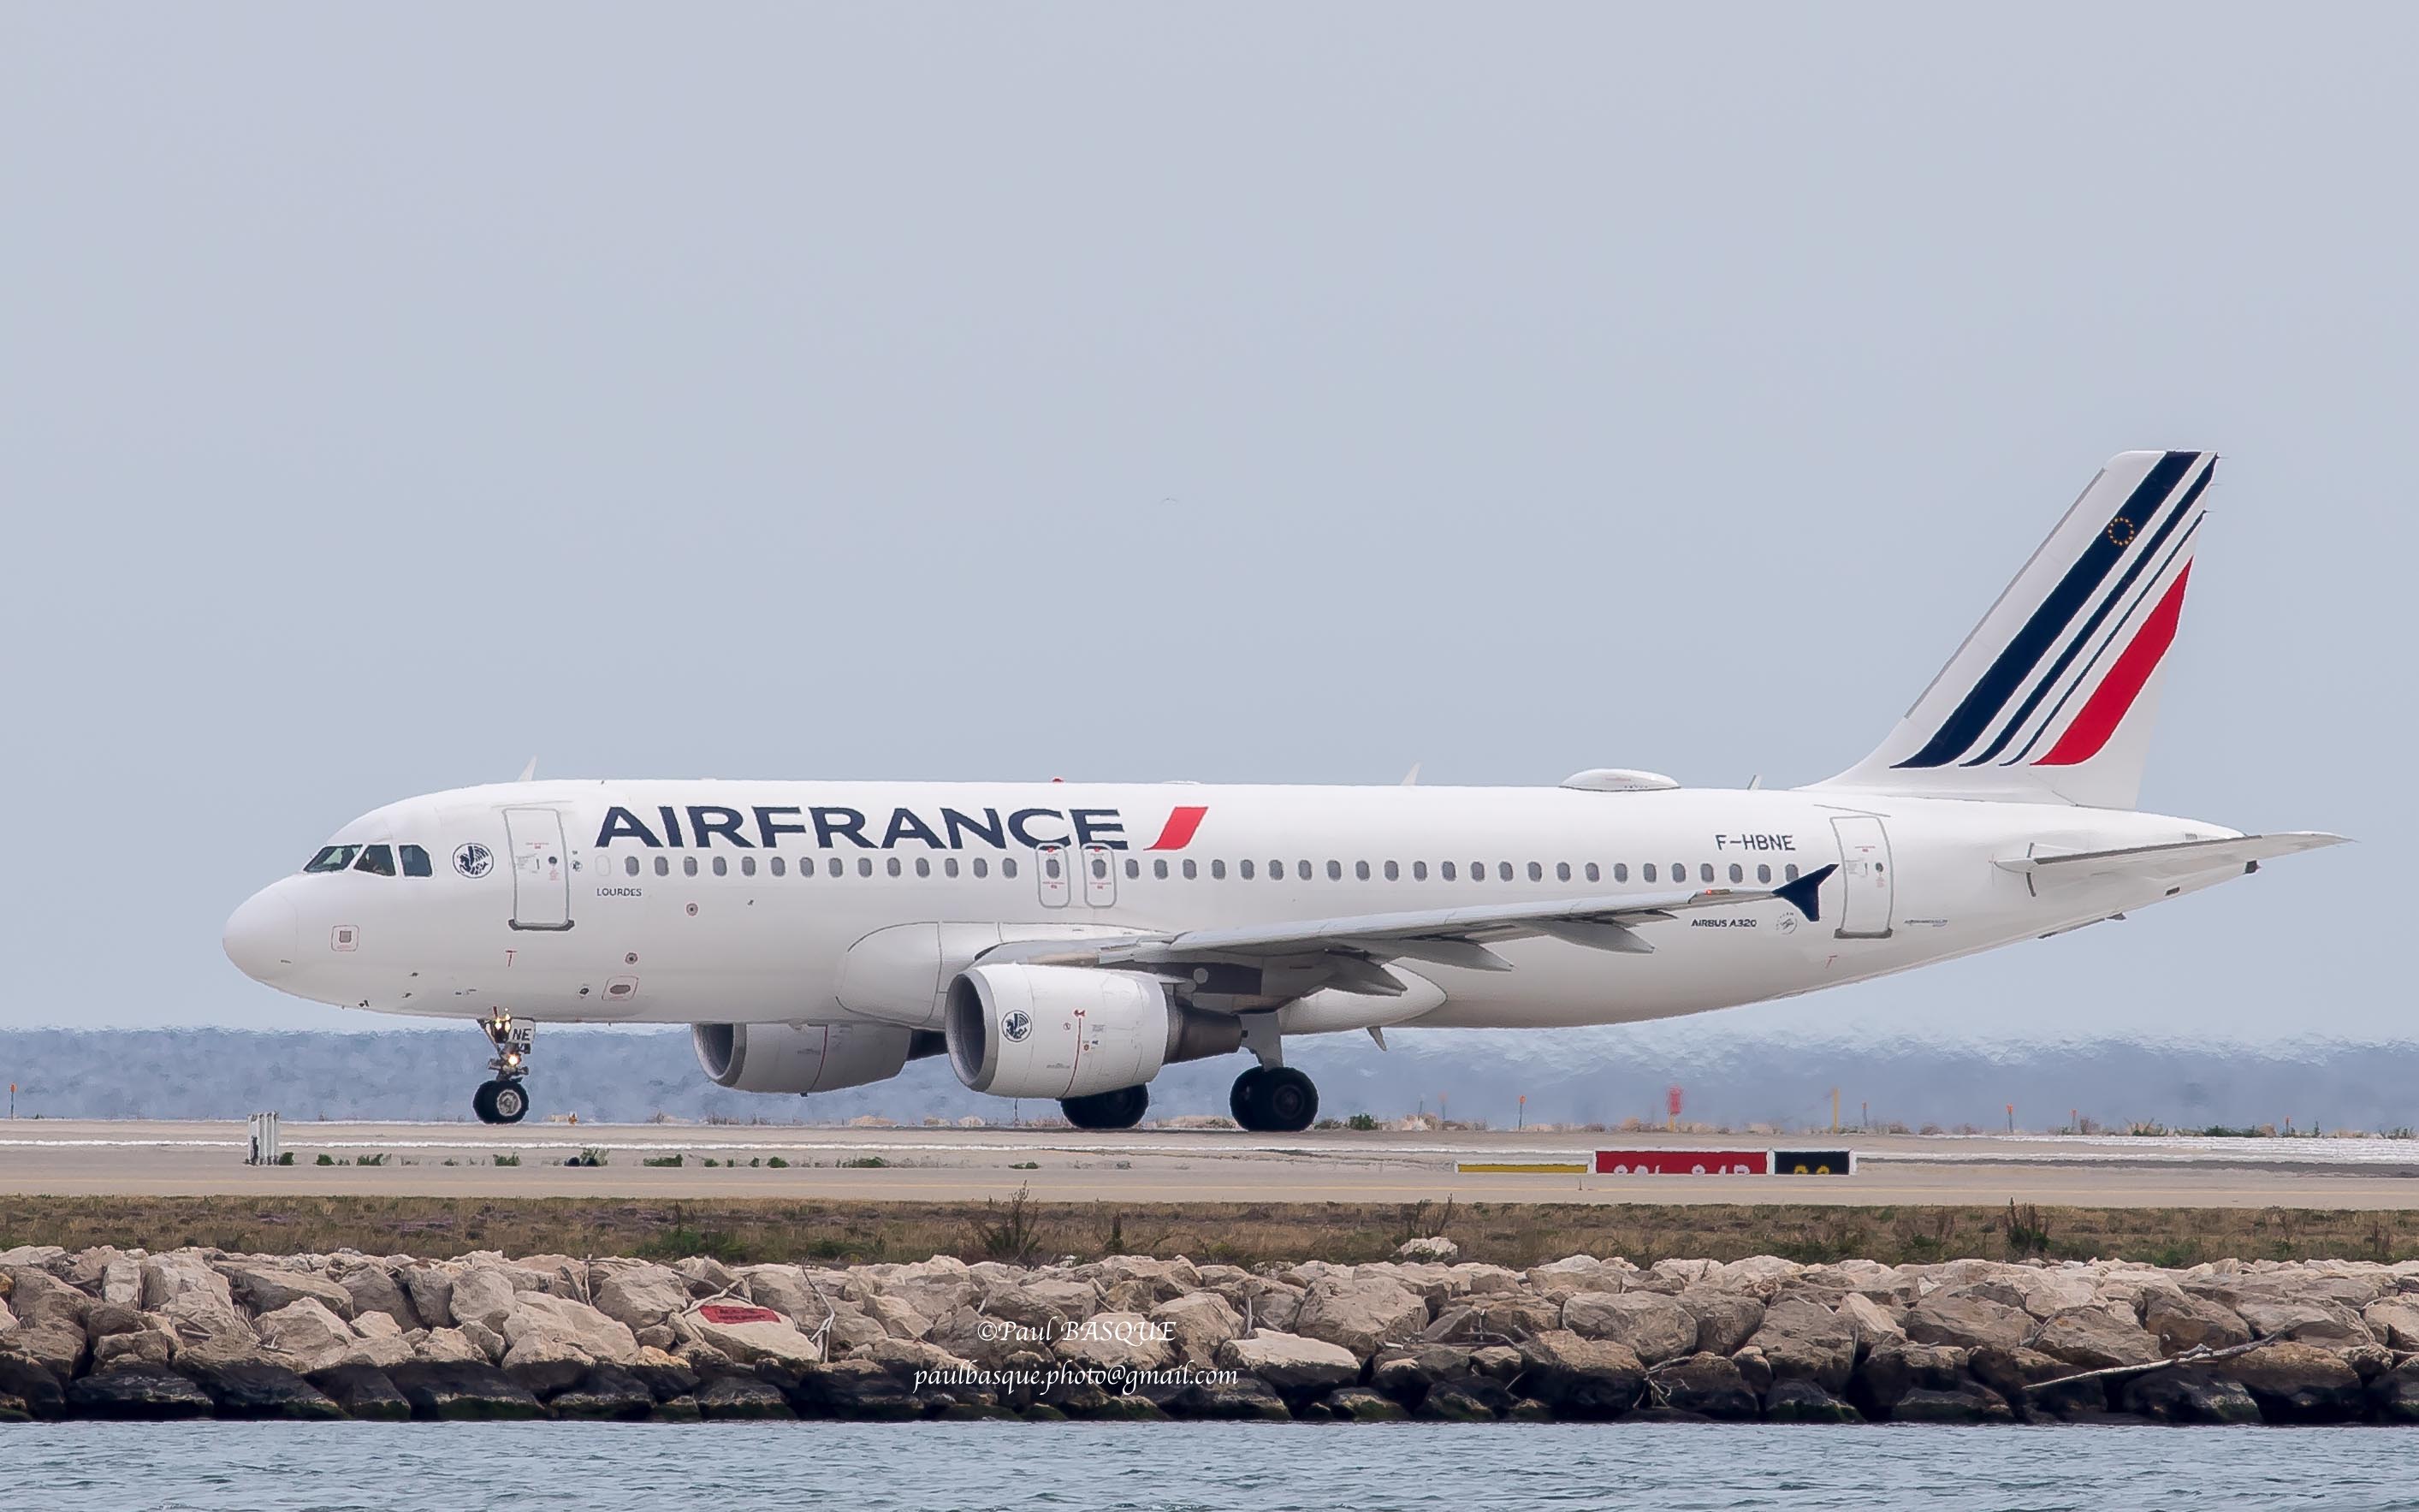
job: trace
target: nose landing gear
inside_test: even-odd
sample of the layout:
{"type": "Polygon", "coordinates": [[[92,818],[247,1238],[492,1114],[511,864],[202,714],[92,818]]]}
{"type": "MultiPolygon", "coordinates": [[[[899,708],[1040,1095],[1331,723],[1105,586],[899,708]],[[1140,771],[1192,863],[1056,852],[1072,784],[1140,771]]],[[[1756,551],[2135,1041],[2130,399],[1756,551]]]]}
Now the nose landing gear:
{"type": "Polygon", "coordinates": [[[509,1013],[501,1012],[479,1021],[496,1053],[487,1064],[498,1075],[477,1088],[472,1105],[481,1121],[491,1124],[516,1124],[526,1116],[531,1103],[524,1083],[533,1035],[532,1026],[516,1023],[509,1013]]]}

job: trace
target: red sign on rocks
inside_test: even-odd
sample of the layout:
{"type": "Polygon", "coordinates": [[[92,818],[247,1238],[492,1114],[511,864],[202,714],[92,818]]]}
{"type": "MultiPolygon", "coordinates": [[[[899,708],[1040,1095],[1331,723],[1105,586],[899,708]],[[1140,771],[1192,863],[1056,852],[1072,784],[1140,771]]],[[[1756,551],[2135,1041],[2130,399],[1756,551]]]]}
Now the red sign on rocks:
{"type": "Polygon", "coordinates": [[[779,1314],[771,1309],[759,1306],[723,1304],[707,1304],[698,1309],[700,1315],[705,1321],[725,1325],[762,1322],[780,1322],[784,1320],[779,1314]]]}

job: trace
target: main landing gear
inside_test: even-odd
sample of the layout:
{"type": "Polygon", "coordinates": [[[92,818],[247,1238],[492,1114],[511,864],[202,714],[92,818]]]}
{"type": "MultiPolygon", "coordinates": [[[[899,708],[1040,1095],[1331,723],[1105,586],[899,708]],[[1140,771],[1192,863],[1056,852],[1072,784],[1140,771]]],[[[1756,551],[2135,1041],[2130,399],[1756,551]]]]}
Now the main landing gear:
{"type": "Polygon", "coordinates": [[[1290,1067],[1261,1065],[1247,1070],[1236,1079],[1230,1096],[1230,1109],[1238,1124],[1247,1132],[1291,1133],[1306,1130],[1317,1118],[1318,1102],[1315,1084],[1306,1074],[1290,1067]]]}
{"type": "Polygon", "coordinates": [[[1132,1128],[1140,1121],[1149,1104],[1148,1086],[1137,1086],[1097,1094],[1059,1100],[1062,1111],[1073,1128],[1088,1130],[1118,1130],[1132,1128]]]}
{"type": "Polygon", "coordinates": [[[477,1088],[472,1105],[481,1121],[490,1124],[519,1123],[529,1111],[530,1100],[524,1084],[534,1027],[515,1022],[509,1013],[501,1012],[479,1021],[496,1053],[488,1065],[498,1075],[477,1088]]]}

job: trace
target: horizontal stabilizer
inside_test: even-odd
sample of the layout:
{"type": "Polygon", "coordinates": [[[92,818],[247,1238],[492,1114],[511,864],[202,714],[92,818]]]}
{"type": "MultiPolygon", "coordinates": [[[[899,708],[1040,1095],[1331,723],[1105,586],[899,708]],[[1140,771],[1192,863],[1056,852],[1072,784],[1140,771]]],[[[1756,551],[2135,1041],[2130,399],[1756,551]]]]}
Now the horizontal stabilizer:
{"type": "Polygon", "coordinates": [[[1995,863],[2003,870],[2032,876],[2038,883],[2120,875],[2146,881],[2181,880],[2219,872],[2255,869],[2259,861],[2347,842],[2344,837],[2317,832],[2288,832],[2148,845],[2108,850],[2001,858],[1995,863]]]}

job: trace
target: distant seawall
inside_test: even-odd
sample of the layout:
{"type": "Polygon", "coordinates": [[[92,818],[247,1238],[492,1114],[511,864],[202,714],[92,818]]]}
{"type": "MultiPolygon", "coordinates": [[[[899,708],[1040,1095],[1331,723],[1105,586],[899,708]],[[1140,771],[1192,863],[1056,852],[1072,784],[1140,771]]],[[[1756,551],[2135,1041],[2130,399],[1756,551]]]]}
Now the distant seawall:
{"type": "Polygon", "coordinates": [[[1578,1256],[1524,1271],[1457,1261],[1451,1241],[1414,1238],[1389,1262],[1240,1267],[1135,1256],[1032,1266],[952,1259],[840,1268],[475,1254],[455,1259],[25,1247],[0,1253],[0,1420],[242,1418],[884,1419],[1656,1420],[1992,1423],[2063,1420],[2227,1424],[2419,1423],[2419,1263],[2221,1261],[2180,1271],[2119,1262],[1809,1265],[1772,1257],[1635,1264],[1578,1256]]]}
{"type": "MultiPolygon", "coordinates": [[[[2419,1123],[2419,1042],[2255,1044],[2103,1040],[2051,1043],[1860,1040],[1731,1035],[1718,1016],[1630,1027],[1522,1032],[1394,1029],[1383,1053],[1361,1035],[1315,1037],[1288,1042],[1287,1058],[1318,1080],[1324,1115],[1436,1113],[1441,1097],[1454,1119],[1573,1123],[1664,1122],[1668,1088],[1683,1088],[1685,1118],[1705,1123],[1801,1129],[1827,1125],[1836,1087],[1846,1121],[1998,1130],[2012,1118],[2020,1129],[2062,1128],[2073,1112],[2111,1128],[2144,1119],[2174,1128],[2270,1125],[2385,1133],[2419,1123]]],[[[20,1117],[227,1119],[273,1108],[288,1119],[465,1119],[487,1054],[478,1034],[464,1027],[350,1032],[318,1031],[0,1029],[0,1084],[17,1083],[20,1117]]],[[[637,1032],[568,1027],[541,1030],[532,1065],[536,1118],[576,1111],[584,1120],[627,1122],[654,1119],[839,1122],[869,1114],[902,1121],[1002,1115],[1008,1105],[960,1087],[941,1057],[913,1063],[895,1081],[802,1098],[735,1093],[708,1083],[692,1057],[687,1031],[637,1032]]],[[[1237,1058],[1171,1066],[1152,1086],[1152,1115],[1225,1114],[1237,1058]]],[[[1055,1115],[1054,1103],[1025,1103],[1025,1116],[1055,1115]]]]}

